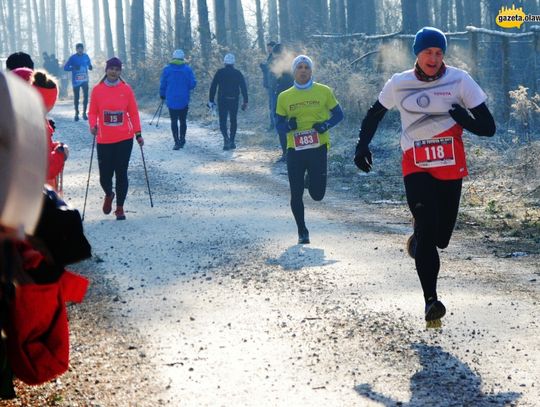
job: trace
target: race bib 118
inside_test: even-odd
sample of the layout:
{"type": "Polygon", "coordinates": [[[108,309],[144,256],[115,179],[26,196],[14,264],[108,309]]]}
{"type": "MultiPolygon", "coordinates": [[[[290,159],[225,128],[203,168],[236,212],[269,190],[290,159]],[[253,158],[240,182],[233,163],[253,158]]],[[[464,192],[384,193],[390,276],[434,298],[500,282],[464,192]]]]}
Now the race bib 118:
{"type": "Polygon", "coordinates": [[[454,141],[453,137],[442,137],[438,138],[421,140],[414,141],[414,145],[413,149],[415,165],[422,168],[430,168],[454,165],[456,163],[454,151],[454,141]]]}

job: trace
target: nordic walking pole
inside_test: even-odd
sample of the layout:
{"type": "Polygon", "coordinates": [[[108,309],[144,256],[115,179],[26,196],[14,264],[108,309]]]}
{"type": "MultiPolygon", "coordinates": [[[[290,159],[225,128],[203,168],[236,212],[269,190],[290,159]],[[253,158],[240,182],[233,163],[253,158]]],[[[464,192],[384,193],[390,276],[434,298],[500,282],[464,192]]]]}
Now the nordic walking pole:
{"type": "Polygon", "coordinates": [[[158,116],[156,124],[156,129],[159,125],[159,121],[162,113],[163,104],[163,100],[162,100],[159,110],[158,116]]]}
{"type": "Polygon", "coordinates": [[[88,177],[87,181],[86,190],[84,201],[83,211],[81,220],[82,222],[84,221],[85,211],[87,200],[88,193],[89,189],[89,185],[91,173],[92,163],[96,140],[96,136],[94,134],[93,137],[93,141],[91,153],[91,157],[89,167],[88,177]]]}
{"type": "Polygon", "coordinates": [[[153,208],[152,194],[151,193],[149,181],[147,173],[147,171],[144,154],[142,145],[139,145],[140,147],[142,159],[145,175],[147,185],[150,201],[151,207],[153,208]]]}
{"type": "MultiPolygon", "coordinates": [[[[163,105],[163,99],[162,99],[158,107],[155,112],[153,117],[149,125],[152,125],[155,118],[158,114],[158,111],[160,115],[161,114],[161,110],[163,105]]],[[[159,118],[158,119],[159,121],[159,118]]]]}

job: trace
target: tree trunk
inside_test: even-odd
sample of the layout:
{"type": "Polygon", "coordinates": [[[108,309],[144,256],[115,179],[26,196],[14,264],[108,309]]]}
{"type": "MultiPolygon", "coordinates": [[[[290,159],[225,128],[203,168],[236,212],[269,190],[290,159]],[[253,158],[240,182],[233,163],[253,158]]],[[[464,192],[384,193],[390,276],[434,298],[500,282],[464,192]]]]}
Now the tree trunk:
{"type": "Polygon", "coordinates": [[[441,0],[440,21],[440,29],[443,31],[448,31],[449,27],[449,6],[447,1],[441,0]]]}
{"type": "Polygon", "coordinates": [[[428,0],[417,0],[416,5],[417,18],[415,30],[417,31],[424,26],[428,26],[432,25],[430,21],[429,10],[429,4],[428,0]]]}
{"type": "Polygon", "coordinates": [[[184,20],[184,16],[182,0],[175,0],[175,48],[183,48],[183,40],[184,20]]]}
{"type": "Polygon", "coordinates": [[[21,30],[21,7],[20,1],[15,1],[13,11],[14,15],[15,29],[14,33],[15,41],[14,40],[16,49],[20,49],[22,45],[21,30]]]}
{"type": "Polygon", "coordinates": [[[478,27],[482,26],[481,21],[481,2],[470,1],[465,3],[466,6],[468,10],[467,9],[466,16],[466,25],[472,25],[478,27]]]}
{"type": "Polygon", "coordinates": [[[125,34],[124,22],[123,11],[123,7],[122,0],[116,0],[116,32],[118,55],[120,59],[121,59],[123,63],[127,63],[127,56],[125,34]]]}
{"type": "Polygon", "coordinates": [[[347,16],[347,33],[358,33],[363,32],[362,19],[356,18],[361,12],[361,5],[358,0],[347,0],[347,6],[346,10],[347,16]]]}
{"type": "Polygon", "coordinates": [[[258,46],[262,53],[265,53],[266,49],[265,44],[264,31],[262,14],[261,5],[261,0],[256,0],[256,10],[257,32],[257,42],[258,46]]]}
{"type": "Polygon", "coordinates": [[[203,61],[202,61],[205,68],[208,68],[209,64],[211,46],[210,27],[208,17],[208,9],[207,5],[206,0],[197,0],[197,8],[199,20],[199,27],[198,27],[200,38],[201,50],[203,61]]]}
{"type": "Polygon", "coordinates": [[[26,0],[26,10],[27,16],[26,14],[27,26],[27,48],[30,55],[34,55],[35,54],[34,50],[33,33],[33,28],[35,28],[34,24],[33,23],[31,2],[30,0],[26,0]]]}
{"type": "Polygon", "coordinates": [[[464,29],[465,27],[465,10],[464,5],[462,0],[455,0],[456,10],[456,29],[459,31],[464,29]]]}
{"type": "Polygon", "coordinates": [[[345,6],[345,0],[337,0],[336,11],[337,12],[338,32],[343,33],[347,32],[347,24],[345,6]]]}
{"type": "Polygon", "coordinates": [[[81,0],[77,0],[78,13],[79,27],[79,31],[81,36],[80,40],[81,40],[83,44],[86,44],[85,36],[84,32],[83,15],[82,11],[81,0]]]}
{"type": "Polygon", "coordinates": [[[247,33],[247,29],[245,21],[243,8],[241,0],[236,0],[237,4],[237,16],[238,38],[238,48],[243,49],[248,46],[249,46],[247,38],[248,38],[247,33]]]}
{"type": "Polygon", "coordinates": [[[108,0],[103,0],[103,8],[104,22],[105,36],[107,51],[107,57],[110,58],[115,56],[114,48],[113,44],[112,31],[110,17],[109,3],[108,0]]]}
{"type": "Polygon", "coordinates": [[[191,51],[193,47],[192,27],[191,24],[191,0],[186,0],[185,5],[185,33],[184,46],[185,50],[191,51]]]}
{"type": "Polygon", "coordinates": [[[362,15],[363,13],[363,18],[364,22],[365,30],[364,32],[368,34],[375,34],[377,31],[377,16],[375,0],[365,0],[362,15]]]}
{"type": "Polygon", "coordinates": [[[238,15],[238,4],[237,0],[227,0],[227,8],[228,38],[230,38],[230,45],[234,48],[239,46],[239,42],[240,34],[239,36],[238,15]]]}
{"type": "Polygon", "coordinates": [[[161,30],[160,7],[160,0],[154,0],[153,3],[153,45],[152,49],[153,51],[153,55],[157,57],[161,55],[161,30]]]}
{"type": "Polygon", "coordinates": [[[165,0],[165,11],[166,17],[165,15],[166,25],[166,40],[167,44],[166,45],[167,49],[172,49],[173,47],[173,34],[172,17],[172,13],[171,0],[165,0]]]}
{"type": "MultiPolygon", "coordinates": [[[[7,40],[6,36],[7,34],[7,30],[0,30],[0,54],[7,54],[11,51],[3,49],[7,46],[7,40]]],[[[4,7],[3,0],[0,0],[0,26],[2,27],[6,27],[6,23],[4,13],[4,7]]]]}
{"type": "Polygon", "coordinates": [[[321,25],[320,30],[323,33],[328,31],[329,23],[329,11],[328,0],[319,0],[320,2],[321,25]]]}
{"type": "Polygon", "coordinates": [[[417,28],[418,24],[417,12],[416,4],[415,0],[401,0],[402,18],[402,33],[413,34],[417,32],[420,27],[417,28]]]}
{"type": "Polygon", "coordinates": [[[100,25],[100,19],[99,0],[93,0],[93,11],[94,33],[94,51],[95,57],[102,54],[101,48],[100,25]]]}
{"type": "Polygon", "coordinates": [[[131,49],[131,44],[127,43],[131,41],[131,7],[130,0],[124,0],[123,4],[124,12],[125,33],[126,43],[126,54],[128,49],[131,49]]]}
{"type": "Polygon", "coordinates": [[[56,38],[56,0],[49,0],[48,30],[49,46],[49,52],[56,54],[56,47],[57,43],[56,38]]]}
{"type": "MultiPolygon", "coordinates": [[[[61,7],[62,27],[63,49],[62,54],[62,58],[65,62],[68,59],[70,46],[69,41],[69,31],[68,18],[66,0],[61,0],[61,7]]],[[[61,55],[58,55],[59,60],[61,55]]]]}
{"type": "Polygon", "coordinates": [[[280,42],[284,43],[290,41],[291,37],[291,33],[289,29],[289,13],[288,8],[289,4],[289,0],[278,0],[279,8],[279,22],[280,42]]]}
{"type": "Polygon", "coordinates": [[[278,18],[277,4],[276,0],[268,0],[268,22],[269,40],[277,41],[279,33],[278,18]]]}
{"type": "Polygon", "coordinates": [[[34,23],[37,37],[38,52],[40,56],[44,50],[44,40],[45,40],[42,36],[41,24],[40,21],[38,13],[38,7],[37,0],[33,0],[33,1],[34,23]]]}
{"type": "Polygon", "coordinates": [[[227,39],[226,23],[226,19],[225,0],[214,0],[215,20],[214,18],[215,29],[215,33],[216,39],[218,44],[222,46],[226,46],[228,42],[227,39]]]}
{"type": "Polygon", "coordinates": [[[133,66],[144,64],[146,57],[146,40],[145,29],[144,6],[144,0],[133,0],[131,6],[131,37],[130,41],[131,49],[131,61],[133,66]]]}
{"type": "Polygon", "coordinates": [[[288,7],[289,25],[290,23],[289,32],[290,38],[292,41],[296,41],[304,37],[304,32],[308,30],[304,28],[304,24],[311,25],[306,17],[301,14],[303,11],[305,5],[299,1],[295,0],[288,0],[288,7]],[[303,24],[290,24],[291,21],[295,21],[297,16],[302,16],[303,24]]]}

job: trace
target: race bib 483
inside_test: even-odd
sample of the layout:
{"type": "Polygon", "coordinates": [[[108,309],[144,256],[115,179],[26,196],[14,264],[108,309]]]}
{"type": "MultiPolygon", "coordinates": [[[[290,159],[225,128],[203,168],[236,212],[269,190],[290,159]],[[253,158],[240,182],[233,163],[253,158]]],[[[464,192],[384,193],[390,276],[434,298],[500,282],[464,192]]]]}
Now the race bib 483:
{"type": "Polygon", "coordinates": [[[312,129],[303,131],[295,132],[294,137],[295,150],[302,150],[307,149],[316,148],[320,146],[319,135],[316,130],[312,129]]]}

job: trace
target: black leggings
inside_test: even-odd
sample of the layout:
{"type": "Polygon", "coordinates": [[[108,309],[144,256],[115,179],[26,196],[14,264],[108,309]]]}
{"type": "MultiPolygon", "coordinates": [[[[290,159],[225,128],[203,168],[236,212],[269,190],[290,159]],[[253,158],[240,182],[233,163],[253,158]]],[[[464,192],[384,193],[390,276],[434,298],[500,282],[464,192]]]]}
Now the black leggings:
{"type": "Polygon", "coordinates": [[[188,106],[184,107],[186,108],[180,109],[173,109],[169,108],[169,112],[171,121],[171,128],[173,136],[175,142],[185,142],[185,137],[187,129],[187,120],[188,106]],[[180,139],[179,134],[178,121],[180,121],[180,139]]]}
{"type": "Polygon", "coordinates": [[[220,128],[222,135],[226,141],[230,136],[230,141],[234,141],[237,129],[237,118],[239,102],[239,98],[225,98],[218,101],[218,107],[220,128]],[[230,132],[228,136],[227,129],[227,118],[230,114],[230,132]]]}
{"type": "Polygon", "coordinates": [[[79,106],[80,90],[82,87],[83,93],[83,112],[87,112],[88,98],[88,93],[89,91],[88,82],[86,82],[77,87],[73,87],[74,99],[74,104],[75,110],[78,114],[79,110],[79,106]]]}
{"type": "Polygon", "coordinates": [[[458,212],[462,185],[462,180],[440,180],[433,178],[430,174],[421,172],[407,175],[404,179],[408,205],[415,219],[415,234],[417,241],[415,256],[416,267],[426,301],[431,297],[437,300],[437,279],[440,267],[440,262],[437,248],[443,249],[448,246],[456,221],[458,212]]]}
{"type": "Polygon", "coordinates": [[[114,173],[116,179],[116,186],[115,184],[117,206],[123,206],[127,195],[128,187],[128,176],[127,172],[131,153],[133,145],[133,138],[119,142],[110,144],[97,144],[97,151],[100,174],[100,183],[106,195],[111,195],[112,191],[112,178],[114,173]]]}
{"type": "Polygon", "coordinates": [[[292,148],[288,149],[287,156],[287,163],[288,175],[291,193],[291,207],[299,232],[305,229],[303,196],[304,190],[304,177],[307,170],[309,178],[309,186],[308,191],[313,200],[317,201],[321,201],[324,197],[326,191],[327,177],[327,147],[324,145],[317,148],[298,151],[292,148]]]}

